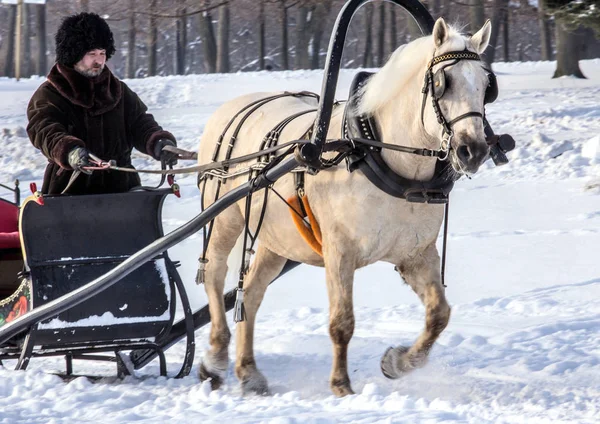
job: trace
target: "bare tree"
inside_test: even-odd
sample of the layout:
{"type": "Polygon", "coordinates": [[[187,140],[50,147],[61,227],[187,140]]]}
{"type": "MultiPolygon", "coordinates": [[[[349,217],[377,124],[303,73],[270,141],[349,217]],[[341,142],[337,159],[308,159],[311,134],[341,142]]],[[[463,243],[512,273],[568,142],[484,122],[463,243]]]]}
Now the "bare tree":
{"type": "Polygon", "coordinates": [[[377,27],[377,66],[381,67],[384,63],[385,57],[385,42],[386,24],[385,15],[386,3],[382,1],[379,5],[379,23],[377,27]]]}
{"type": "Polygon", "coordinates": [[[482,27],[485,22],[484,0],[470,0],[471,7],[469,8],[470,24],[470,31],[474,33],[482,27]]]}
{"type": "Polygon", "coordinates": [[[389,51],[392,52],[396,50],[398,39],[397,23],[396,6],[395,4],[388,3],[389,12],[390,18],[390,36],[389,51]]]}
{"type": "Polygon", "coordinates": [[[546,0],[538,0],[538,20],[540,32],[541,56],[542,60],[552,60],[551,37],[550,26],[549,22],[549,18],[546,12],[546,6],[545,4],[546,0]]]}
{"type": "Polygon", "coordinates": [[[302,4],[298,9],[298,14],[296,24],[296,46],[295,50],[296,56],[296,62],[295,69],[309,69],[308,45],[309,39],[308,34],[309,20],[312,14],[308,5],[302,4]]]}
{"type": "Polygon", "coordinates": [[[218,36],[217,39],[217,72],[222,73],[226,73],[230,71],[229,52],[229,37],[230,17],[229,4],[226,3],[219,8],[218,36]]]}
{"type": "Polygon", "coordinates": [[[156,75],[157,69],[157,21],[156,12],[157,0],[150,0],[150,11],[148,35],[147,39],[148,59],[148,70],[147,75],[152,76],[156,75]]]}
{"type": "Polygon", "coordinates": [[[203,47],[203,55],[205,68],[205,72],[210,73],[215,73],[217,68],[216,64],[217,50],[216,42],[210,10],[198,15],[198,18],[200,37],[203,47]]]}
{"type": "Polygon", "coordinates": [[[29,4],[23,4],[22,9],[22,48],[23,46],[21,61],[21,77],[27,78],[31,76],[31,36],[30,13],[31,9],[29,4]]]}
{"type": "Polygon", "coordinates": [[[582,54],[584,44],[576,30],[570,28],[563,21],[563,17],[557,17],[556,22],[556,38],[557,42],[556,49],[556,54],[557,66],[553,78],[564,76],[574,76],[578,78],[586,78],[581,71],[578,64],[582,54]]]}
{"type": "Polygon", "coordinates": [[[6,55],[5,64],[4,74],[9,77],[14,77],[14,59],[15,41],[16,17],[16,13],[17,5],[9,5],[7,24],[8,22],[8,30],[6,55]]]}
{"type": "Polygon", "coordinates": [[[312,34],[311,41],[311,69],[320,69],[320,63],[321,43],[323,36],[325,23],[331,9],[332,4],[332,0],[325,0],[317,3],[314,9],[312,18],[310,22],[310,29],[312,34]]]}
{"type": "Polygon", "coordinates": [[[281,46],[282,68],[284,70],[289,70],[288,45],[288,8],[286,4],[285,0],[280,0],[281,26],[281,46]]]}
{"type": "Polygon", "coordinates": [[[135,73],[136,69],[135,65],[136,53],[136,35],[137,31],[136,26],[136,16],[135,12],[136,2],[135,0],[129,0],[129,5],[128,32],[128,44],[126,64],[125,74],[127,78],[135,78],[135,73]]]}
{"type": "Polygon", "coordinates": [[[176,24],[176,74],[181,75],[185,74],[186,70],[186,61],[187,39],[187,15],[186,17],[187,10],[185,6],[185,0],[179,0],[179,6],[178,11],[181,16],[177,19],[176,24]]]}
{"type": "Polygon", "coordinates": [[[258,14],[258,49],[259,69],[264,71],[265,67],[266,43],[265,40],[265,0],[258,0],[258,5],[259,9],[258,14]]]}
{"type": "Polygon", "coordinates": [[[366,34],[364,48],[362,66],[366,68],[373,67],[372,40],[373,14],[373,3],[368,3],[364,8],[364,26],[366,34]]]}
{"type": "Polygon", "coordinates": [[[46,74],[47,70],[47,57],[46,53],[47,47],[46,20],[46,4],[40,4],[36,5],[29,5],[35,8],[35,23],[38,52],[38,56],[36,62],[36,74],[41,76],[46,74]]]}
{"type": "Polygon", "coordinates": [[[508,0],[494,0],[491,24],[492,24],[492,32],[490,38],[490,42],[484,56],[486,61],[490,64],[492,64],[496,58],[496,50],[498,45],[499,35],[503,27],[506,32],[506,27],[502,24],[506,20],[506,16],[508,12],[508,0]]]}

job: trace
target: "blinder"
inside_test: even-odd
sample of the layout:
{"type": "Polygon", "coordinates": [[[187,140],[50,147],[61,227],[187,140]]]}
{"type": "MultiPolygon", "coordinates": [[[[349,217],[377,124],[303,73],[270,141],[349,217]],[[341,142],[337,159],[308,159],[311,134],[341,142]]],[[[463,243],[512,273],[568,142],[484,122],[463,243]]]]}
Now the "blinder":
{"type": "Polygon", "coordinates": [[[436,71],[433,77],[433,95],[436,100],[438,100],[444,95],[446,88],[446,81],[445,72],[443,68],[436,71]]]}
{"type": "Polygon", "coordinates": [[[488,104],[493,103],[497,99],[498,95],[498,88],[496,76],[491,70],[488,70],[488,86],[487,86],[484,98],[484,104],[488,104]]]}

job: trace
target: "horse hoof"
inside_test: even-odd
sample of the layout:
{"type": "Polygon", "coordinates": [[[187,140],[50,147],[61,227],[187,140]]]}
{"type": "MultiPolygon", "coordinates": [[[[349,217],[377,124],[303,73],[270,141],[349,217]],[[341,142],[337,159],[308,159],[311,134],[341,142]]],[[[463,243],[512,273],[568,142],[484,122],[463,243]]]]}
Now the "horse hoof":
{"type": "Polygon", "coordinates": [[[332,381],[331,385],[331,389],[333,393],[336,397],[342,397],[355,394],[355,393],[352,389],[350,384],[349,381],[343,382],[334,382],[332,381]]]}
{"type": "Polygon", "coordinates": [[[225,371],[221,372],[215,370],[211,370],[202,362],[199,368],[199,377],[201,381],[205,381],[210,379],[211,390],[216,390],[220,388],[224,382],[225,371]]]}
{"type": "Polygon", "coordinates": [[[384,376],[389,379],[397,379],[403,374],[414,368],[410,363],[407,354],[410,348],[401,346],[396,348],[390,347],[386,350],[382,357],[380,364],[381,369],[384,376]]]}
{"type": "Polygon", "coordinates": [[[241,384],[242,393],[244,396],[251,395],[255,395],[266,396],[270,394],[267,380],[261,373],[257,372],[250,377],[242,381],[241,384]]]}

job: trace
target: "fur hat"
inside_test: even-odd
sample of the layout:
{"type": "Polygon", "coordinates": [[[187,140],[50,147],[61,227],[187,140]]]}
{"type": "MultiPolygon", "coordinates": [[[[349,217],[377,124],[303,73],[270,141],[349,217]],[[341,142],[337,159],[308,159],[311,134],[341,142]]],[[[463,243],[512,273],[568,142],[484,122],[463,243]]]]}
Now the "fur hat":
{"type": "Polygon", "coordinates": [[[56,61],[57,63],[71,67],[78,62],[90,51],[96,49],[102,49],[106,50],[107,61],[115,52],[113,35],[106,21],[96,14],[92,13],[81,13],[79,14],[70,16],[64,19],[55,36],[56,50],[56,61]]]}

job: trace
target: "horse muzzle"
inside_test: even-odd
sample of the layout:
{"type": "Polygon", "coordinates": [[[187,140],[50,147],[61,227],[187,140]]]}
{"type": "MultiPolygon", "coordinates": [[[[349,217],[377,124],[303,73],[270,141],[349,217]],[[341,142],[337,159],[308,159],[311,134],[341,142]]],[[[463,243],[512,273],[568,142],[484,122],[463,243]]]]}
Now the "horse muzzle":
{"type": "Polygon", "coordinates": [[[450,156],[452,164],[456,171],[462,173],[471,174],[476,173],[479,168],[487,158],[489,154],[489,147],[485,141],[481,142],[470,139],[468,140],[464,140],[457,144],[454,150],[454,154],[450,156]]]}

